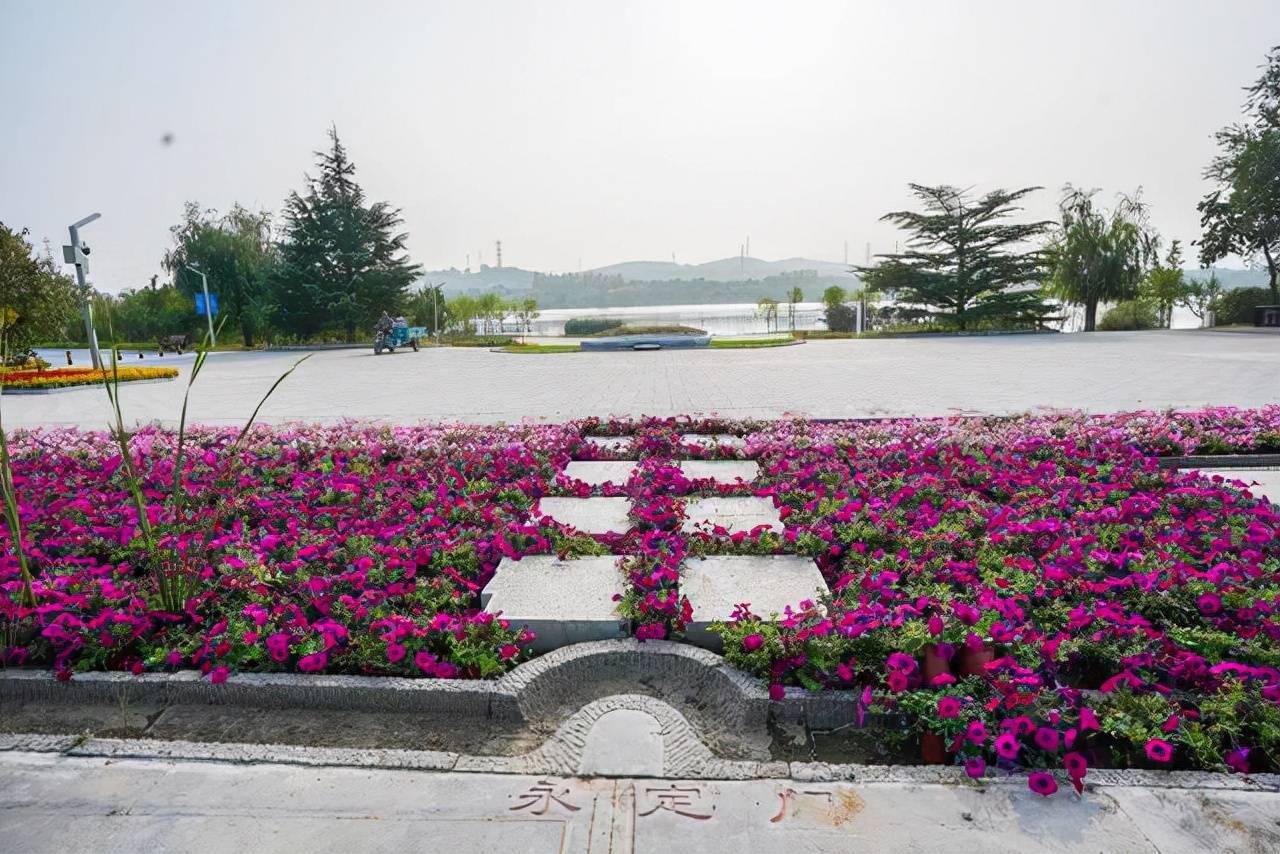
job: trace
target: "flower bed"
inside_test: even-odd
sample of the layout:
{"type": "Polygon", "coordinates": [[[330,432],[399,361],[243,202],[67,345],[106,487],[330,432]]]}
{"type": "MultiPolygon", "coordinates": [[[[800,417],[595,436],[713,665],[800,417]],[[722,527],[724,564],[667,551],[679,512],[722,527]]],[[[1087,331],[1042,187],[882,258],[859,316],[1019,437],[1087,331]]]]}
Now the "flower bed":
{"type": "Polygon", "coordinates": [[[0,375],[5,389],[52,389],[86,385],[101,384],[104,380],[111,381],[117,378],[121,382],[175,378],[179,371],[174,368],[146,367],[121,367],[114,373],[109,369],[101,371],[90,368],[63,368],[47,370],[5,370],[0,375]]]}
{"type": "Polygon", "coordinates": [[[720,629],[730,663],[766,678],[775,694],[788,687],[852,690],[862,713],[887,710],[902,717],[940,759],[948,756],[979,776],[988,764],[1028,769],[1031,788],[1048,795],[1060,779],[1079,785],[1089,764],[1270,770],[1280,765],[1280,514],[1220,483],[1159,467],[1156,454],[1266,451],[1280,446],[1280,405],[1254,410],[837,423],[652,420],[523,427],[261,428],[234,450],[232,430],[195,430],[181,472],[185,501],[173,507],[173,434],[148,427],[130,442],[159,546],[150,553],[137,546],[138,511],[124,484],[116,446],[96,433],[46,431],[18,434],[11,443],[26,549],[33,567],[35,605],[23,606],[18,564],[10,547],[0,567],[0,621],[8,664],[49,667],[66,679],[76,670],[148,671],[197,666],[216,683],[233,670],[482,678],[503,673],[528,654],[530,634],[480,610],[478,594],[504,555],[617,553],[628,581],[616,598],[640,638],[678,637],[691,614],[679,587],[681,560],[697,554],[795,552],[815,557],[833,593],[826,602],[797,603],[776,621],[744,608],[720,629]],[[596,491],[632,498],[632,532],[590,537],[529,513],[540,496],[591,492],[562,474],[570,458],[640,458],[630,482],[596,491]],[[767,495],[781,510],[786,532],[682,531],[685,501],[694,494],[767,495]],[[752,485],[691,481],[673,464],[681,458],[758,459],[762,476],[752,485]],[[679,441],[685,431],[737,433],[746,447],[696,447],[679,441]],[[158,606],[157,579],[179,580],[189,593],[175,613],[158,606]],[[632,449],[610,453],[581,441],[583,433],[634,435],[632,449]]]}

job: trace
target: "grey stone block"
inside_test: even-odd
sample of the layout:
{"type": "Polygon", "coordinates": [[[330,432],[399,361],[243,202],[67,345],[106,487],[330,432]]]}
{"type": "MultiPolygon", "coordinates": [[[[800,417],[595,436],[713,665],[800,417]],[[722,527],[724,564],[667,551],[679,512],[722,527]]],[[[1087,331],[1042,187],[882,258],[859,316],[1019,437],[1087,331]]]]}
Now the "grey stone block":
{"type": "Polygon", "coordinates": [[[720,483],[732,483],[736,481],[753,482],[759,475],[759,464],[753,460],[686,460],[678,462],[678,466],[686,477],[692,480],[710,479],[720,483]]]}
{"type": "Polygon", "coordinates": [[[594,487],[610,483],[620,486],[625,485],[631,478],[632,474],[638,465],[637,461],[576,461],[568,463],[563,473],[571,479],[578,480],[594,487]]]}
{"type": "Polygon", "coordinates": [[[614,452],[619,452],[630,449],[634,443],[634,438],[630,436],[584,436],[583,441],[589,444],[595,445],[599,450],[614,452]]]}
{"type": "Polygon", "coordinates": [[[547,555],[533,555],[516,562],[506,557],[480,596],[486,612],[500,613],[515,626],[528,626],[537,636],[532,646],[535,651],[542,652],[579,642],[625,637],[628,633],[628,623],[617,615],[613,596],[622,590],[623,580],[615,557],[608,556],[563,560],[547,555]]]}
{"type": "Polygon", "coordinates": [[[792,555],[726,556],[687,560],[681,571],[680,592],[687,597],[694,611],[685,635],[689,641],[711,649],[720,649],[720,638],[707,630],[710,623],[730,619],[737,604],[748,603],[753,613],[763,618],[782,613],[787,606],[795,607],[803,600],[815,600],[829,590],[813,559],[792,555]]]}
{"type": "Polygon", "coordinates": [[[540,500],[535,511],[538,515],[549,516],[557,522],[587,533],[597,534],[610,533],[625,533],[633,526],[629,517],[630,501],[623,497],[592,497],[586,498],[564,497],[545,497],[540,500]]]}
{"type": "Polygon", "coordinates": [[[1217,470],[1202,469],[1198,472],[1206,478],[1221,476],[1229,487],[1241,488],[1237,482],[1244,484],[1243,488],[1256,498],[1280,505],[1280,468],[1262,469],[1229,468],[1217,470]]]}
{"type": "Polygon", "coordinates": [[[737,449],[745,447],[745,439],[731,434],[703,434],[687,433],[680,436],[681,444],[699,446],[706,448],[715,447],[729,447],[737,449]]]}
{"type": "Polygon", "coordinates": [[[753,530],[762,525],[781,534],[784,529],[779,512],[770,498],[757,496],[740,496],[736,497],[713,497],[690,500],[685,506],[684,532],[690,533],[699,530],[710,532],[714,527],[723,527],[730,533],[753,530]]]}

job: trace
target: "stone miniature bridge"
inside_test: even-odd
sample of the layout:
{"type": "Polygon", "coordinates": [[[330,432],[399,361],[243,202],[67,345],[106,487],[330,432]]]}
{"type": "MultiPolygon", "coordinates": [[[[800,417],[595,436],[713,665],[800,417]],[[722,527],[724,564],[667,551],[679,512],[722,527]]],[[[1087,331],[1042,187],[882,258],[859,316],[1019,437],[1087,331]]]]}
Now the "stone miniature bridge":
{"type": "MultiPolygon", "coordinates": [[[[514,625],[527,626],[537,634],[533,650],[544,652],[574,643],[628,637],[630,623],[618,615],[616,596],[628,586],[619,565],[622,552],[614,555],[560,559],[552,555],[527,556],[519,560],[504,558],[480,598],[485,611],[501,614],[514,625]]],[[[717,650],[720,638],[707,630],[712,622],[730,619],[736,605],[749,602],[753,612],[764,617],[829,592],[822,575],[812,559],[794,555],[715,555],[688,558],[681,567],[679,588],[692,607],[692,619],[687,628],[686,641],[717,650]]],[[[684,531],[724,529],[731,534],[765,528],[781,534],[784,530],[779,511],[770,498],[757,496],[689,497],[684,506],[684,531]]],[[[543,497],[533,513],[587,534],[625,534],[633,528],[630,497],[543,497]]],[[[751,484],[760,472],[755,460],[683,460],[676,463],[690,480],[709,480],[719,483],[751,484]]],[[[608,484],[621,486],[629,481],[639,464],[638,460],[570,461],[564,473],[597,489],[608,484]]],[[[737,436],[684,434],[681,443],[741,447],[744,441],[737,436]]],[[[586,439],[609,452],[625,453],[631,446],[631,437],[593,436],[586,439]]]]}

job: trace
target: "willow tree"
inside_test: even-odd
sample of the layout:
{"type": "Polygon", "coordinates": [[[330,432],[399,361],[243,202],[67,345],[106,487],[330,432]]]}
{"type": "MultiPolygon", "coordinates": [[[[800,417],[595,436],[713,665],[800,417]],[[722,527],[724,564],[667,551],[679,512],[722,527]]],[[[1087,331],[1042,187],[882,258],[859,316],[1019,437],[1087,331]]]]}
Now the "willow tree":
{"type": "Polygon", "coordinates": [[[1115,207],[1109,212],[1095,205],[1094,200],[1097,190],[1083,190],[1066,185],[1060,205],[1061,221],[1046,251],[1051,271],[1049,281],[1050,292],[1065,302],[1083,306],[1085,313],[1084,331],[1095,331],[1099,303],[1116,302],[1136,298],[1148,263],[1155,251],[1155,242],[1147,228],[1146,207],[1136,192],[1133,196],[1121,195],[1115,207]]]}
{"type": "Polygon", "coordinates": [[[875,291],[896,293],[896,301],[921,306],[935,319],[964,331],[976,323],[1037,322],[1050,312],[1040,295],[1038,284],[1043,274],[1043,254],[1033,245],[1053,224],[1047,221],[1019,223],[1009,220],[1022,209],[1018,202],[1041,187],[1029,187],[1013,191],[998,189],[976,198],[958,187],[910,184],[911,191],[922,203],[923,211],[896,211],[881,217],[909,231],[905,252],[879,255],[879,266],[857,268],[867,286],[875,291]]]}

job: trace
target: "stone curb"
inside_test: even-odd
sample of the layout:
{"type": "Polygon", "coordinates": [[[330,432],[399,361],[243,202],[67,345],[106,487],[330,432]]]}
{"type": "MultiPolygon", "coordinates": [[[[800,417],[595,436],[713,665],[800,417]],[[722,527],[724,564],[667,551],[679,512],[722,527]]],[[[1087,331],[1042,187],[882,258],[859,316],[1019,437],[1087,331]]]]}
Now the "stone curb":
{"type": "Polygon", "coordinates": [[[721,655],[681,642],[620,639],[570,645],[530,660],[494,681],[420,679],[362,676],[248,673],[231,675],[224,684],[214,685],[194,670],[136,675],[119,672],[84,672],[63,683],[46,670],[0,670],[0,702],[108,703],[148,701],[175,704],[208,704],[274,709],[303,708],[341,711],[394,712],[468,716],[516,723],[556,721],[596,699],[618,693],[619,683],[645,684],[662,695],[674,697],[696,710],[694,725],[700,730],[733,730],[764,723],[769,714],[822,729],[852,721],[858,699],[853,692],[835,691],[814,695],[800,688],[788,688],[784,700],[773,703],[758,680],[727,665],[721,655]]]}
{"type": "MultiPolygon", "coordinates": [[[[548,753],[562,748],[552,746],[554,739],[533,753],[512,757],[469,756],[437,751],[325,748],[284,745],[258,745],[64,736],[0,734],[0,752],[58,754],[78,758],[90,758],[220,762],[234,764],[271,764],[481,773],[500,773],[542,776],[582,776],[548,753]]],[[[787,779],[803,782],[854,782],[864,784],[972,785],[960,767],[932,766],[885,766],[792,762],[744,762],[711,758],[705,762],[681,762],[664,768],[664,776],[708,780],[787,779]]],[[[1118,787],[1197,790],[1280,792],[1280,774],[1262,774],[1247,776],[1200,772],[1091,769],[1086,779],[1090,789],[1118,787]]],[[[1025,786],[1025,778],[1017,774],[998,776],[987,774],[982,785],[1025,786]]]]}
{"type": "Polygon", "coordinates": [[[1274,468],[1280,467],[1280,454],[1228,454],[1224,455],[1198,455],[1158,457],[1159,468],[1170,469],[1187,469],[1274,468]]]}

